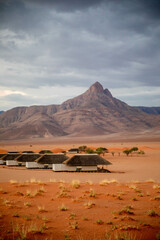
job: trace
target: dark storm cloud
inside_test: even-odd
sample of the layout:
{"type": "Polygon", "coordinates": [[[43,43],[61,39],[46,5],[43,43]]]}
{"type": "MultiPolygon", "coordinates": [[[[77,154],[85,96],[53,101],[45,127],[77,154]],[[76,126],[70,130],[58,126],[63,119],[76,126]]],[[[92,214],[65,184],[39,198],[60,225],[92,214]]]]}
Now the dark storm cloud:
{"type": "MultiPolygon", "coordinates": [[[[69,11],[80,10],[100,5],[101,3],[113,5],[113,9],[114,8],[118,5],[121,9],[122,8],[125,6],[126,6],[126,8],[132,11],[140,11],[145,12],[148,14],[150,14],[155,17],[159,17],[160,15],[160,10],[159,12],[160,6],[160,1],[158,0],[86,0],[63,0],[59,1],[55,0],[33,0],[35,1],[29,0],[23,0],[23,2],[27,3],[29,2],[33,4],[33,5],[36,3],[40,5],[48,5],[56,8],[62,11],[69,11]]],[[[11,0],[10,1],[8,0],[8,2],[11,2],[11,0]]]]}
{"type": "MultiPolygon", "coordinates": [[[[1,67],[0,72],[0,85],[7,88],[19,89],[19,91],[46,86],[50,87],[58,84],[62,86],[77,86],[88,87],[96,81],[101,82],[105,87],[112,88],[131,88],[137,86],[137,88],[145,86],[151,87],[160,85],[159,77],[160,73],[159,64],[160,66],[160,0],[121,0],[63,0],[59,1],[55,0],[0,0],[0,63],[1,67]]],[[[24,102],[31,102],[24,95],[24,102]]],[[[16,102],[21,101],[14,95],[16,102]]]]}

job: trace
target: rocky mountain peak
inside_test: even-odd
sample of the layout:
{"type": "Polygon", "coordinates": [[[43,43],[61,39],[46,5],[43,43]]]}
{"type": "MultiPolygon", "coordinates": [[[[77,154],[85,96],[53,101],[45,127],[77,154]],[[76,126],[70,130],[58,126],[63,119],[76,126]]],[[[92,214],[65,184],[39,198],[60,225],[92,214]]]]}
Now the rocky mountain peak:
{"type": "Polygon", "coordinates": [[[105,89],[104,92],[104,94],[111,98],[113,97],[111,93],[108,89],[105,89]]]}
{"type": "Polygon", "coordinates": [[[88,92],[95,93],[103,93],[104,89],[103,91],[103,87],[99,82],[95,82],[88,90],[88,92]]]}

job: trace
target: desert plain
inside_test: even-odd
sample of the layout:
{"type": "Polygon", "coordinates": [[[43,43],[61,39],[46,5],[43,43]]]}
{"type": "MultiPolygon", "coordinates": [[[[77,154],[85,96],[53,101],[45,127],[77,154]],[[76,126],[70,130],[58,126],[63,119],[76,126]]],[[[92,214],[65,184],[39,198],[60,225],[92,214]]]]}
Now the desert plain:
{"type": "Polygon", "coordinates": [[[92,141],[74,141],[32,142],[4,142],[0,144],[0,151],[18,151],[31,150],[37,152],[42,149],[49,149],[56,153],[57,152],[82,145],[86,145],[91,148],[95,149],[101,146],[108,148],[109,152],[102,156],[113,164],[106,167],[111,173],[63,173],[54,172],[50,169],[44,169],[29,170],[22,167],[9,167],[2,165],[0,167],[0,239],[12,240],[19,239],[50,239],[91,240],[115,239],[124,240],[149,240],[160,239],[160,142],[155,140],[137,140],[133,139],[129,141],[106,141],[95,139],[92,141]],[[143,155],[135,153],[127,156],[123,153],[123,149],[137,147],[146,153],[143,155]]]}

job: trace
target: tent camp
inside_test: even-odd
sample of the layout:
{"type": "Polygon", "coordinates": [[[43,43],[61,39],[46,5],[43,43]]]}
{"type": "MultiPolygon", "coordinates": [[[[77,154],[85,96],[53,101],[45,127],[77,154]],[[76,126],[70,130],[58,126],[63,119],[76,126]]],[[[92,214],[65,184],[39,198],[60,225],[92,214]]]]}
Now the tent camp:
{"type": "Polygon", "coordinates": [[[61,164],[57,165],[53,164],[53,170],[56,171],[79,171],[77,172],[84,171],[88,171],[86,172],[93,171],[97,171],[98,167],[98,166],[102,166],[111,164],[110,162],[101,157],[97,154],[77,154],[73,156],[72,157],[65,161],[61,164]]]}
{"type": "Polygon", "coordinates": [[[9,166],[10,165],[11,166],[12,165],[13,167],[12,162],[14,162],[14,160],[21,154],[19,153],[9,153],[1,157],[1,159],[4,165],[5,164],[9,166]]]}
{"type": "Polygon", "coordinates": [[[34,161],[36,162],[27,162],[26,165],[27,168],[52,168],[52,166],[53,164],[58,165],[62,163],[69,158],[65,155],[61,153],[62,154],[47,154],[39,155],[41,156],[34,161]]]}
{"type": "Polygon", "coordinates": [[[24,154],[20,154],[15,158],[13,159],[15,160],[10,161],[6,161],[6,164],[9,166],[26,166],[26,162],[33,162],[41,155],[34,153],[22,153],[24,154]]]}

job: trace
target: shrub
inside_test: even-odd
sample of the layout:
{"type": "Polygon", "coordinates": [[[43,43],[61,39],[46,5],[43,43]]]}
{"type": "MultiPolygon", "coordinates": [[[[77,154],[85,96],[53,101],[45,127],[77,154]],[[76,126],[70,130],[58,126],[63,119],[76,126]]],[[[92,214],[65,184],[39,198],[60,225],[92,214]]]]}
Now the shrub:
{"type": "Polygon", "coordinates": [[[67,211],[69,209],[63,204],[59,207],[60,211],[67,211]]]}
{"type": "Polygon", "coordinates": [[[99,225],[102,225],[104,222],[100,219],[99,219],[95,222],[99,225]]]}
{"type": "Polygon", "coordinates": [[[147,215],[152,217],[157,216],[159,215],[153,210],[148,210],[147,215]]]}
{"type": "Polygon", "coordinates": [[[78,180],[73,180],[71,184],[72,184],[72,187],[77,188],[81,187],[80,186],[80,181],[78,180]]]}
{"type": "Polygon", "coordinates": [[[95,151],[89,148],[87,148],[86,151],[86,153],[91,154],[95,153],[95,151]]]}

